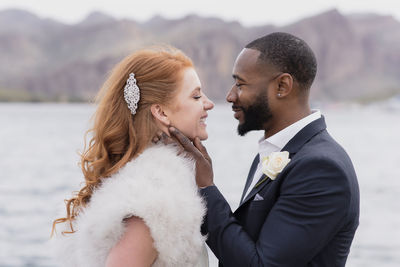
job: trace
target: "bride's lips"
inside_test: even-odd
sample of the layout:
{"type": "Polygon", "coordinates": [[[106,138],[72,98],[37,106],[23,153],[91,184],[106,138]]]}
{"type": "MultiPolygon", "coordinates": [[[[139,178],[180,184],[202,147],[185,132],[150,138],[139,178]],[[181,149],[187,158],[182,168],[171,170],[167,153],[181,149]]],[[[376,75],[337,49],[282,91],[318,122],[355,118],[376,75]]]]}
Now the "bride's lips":
{"type": "Polygon", "coordinates": [[[207,114],[203,116],[200,118],[200,124],[204,125],[202,126],[207,126],[206,122],[206,118],[209,116],[207,114]]]}

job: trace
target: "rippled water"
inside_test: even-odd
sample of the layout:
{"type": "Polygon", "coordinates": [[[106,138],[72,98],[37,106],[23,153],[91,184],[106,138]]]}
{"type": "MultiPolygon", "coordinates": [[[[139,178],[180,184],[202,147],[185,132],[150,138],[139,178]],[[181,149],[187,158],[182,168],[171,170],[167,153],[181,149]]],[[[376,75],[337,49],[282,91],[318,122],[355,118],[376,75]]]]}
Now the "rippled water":
{"type": "MultiPolygon", "coordinates": [[[[79,104],[0,104],[0,266],[56,266],[48,253],[49,249],[48,241],[52,222],[63,204],[63,199],[79,188],[82,178],[78,164],[79,159],[78,152],[83,146],[83,135],[89,124],[89,118],[94,110],[92,106],[79,104]]],[[[361,222],[352,247],[347,266],[400,266],[400,190],[400,111],[379,106],[359,107],[339,106],[321,109],[326,118],[329,132],[342,144],[351,156],[359,178],[361,194],[361,222]]],[[[251,161],[257,150],[257,142],[262,132],[249,133],[245,138],[236,135],[236,123],[228,105],[217,105],[208,118],[209,140],[205,143],[213,160],[215,171],[215,182],[230,203],[233,209],[237,207],[242,189],[251,161]]],[[[211,266],[216,266],[216,259],[211,254],[210,258],[211,266]]]]}

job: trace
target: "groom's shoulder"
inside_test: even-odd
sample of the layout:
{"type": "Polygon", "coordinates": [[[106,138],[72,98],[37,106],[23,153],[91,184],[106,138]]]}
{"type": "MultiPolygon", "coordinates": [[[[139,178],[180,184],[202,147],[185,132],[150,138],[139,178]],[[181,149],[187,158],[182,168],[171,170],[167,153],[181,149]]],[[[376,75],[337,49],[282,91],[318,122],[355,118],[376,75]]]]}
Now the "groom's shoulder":
{"type": "Polygon", "coordinates": [[[292,158],[285,172],[282,185],[286,188],[298,192],[301,190],[308,192],[314,190],[321,192],[330,192],[337,188],[346,198],[346,202],[350,201],[350,197],[353,193],[357,193],[357,180],[355,170],[349,157],[343,148],[324,130],[312,138],[305,144],[299,150],[292,158]]]}
{"type": "Polygon", "coordinates": [[[301,150],[300,152],[307,154],[310,156],[315,155],[323,155],[330,156],[337,155],[344,156],[345,158],[349,158],[348,154],[342,146],[342,145],[337,142],[326,130],[322,131],[307,142],[301,150]]]}
{"type": "Polygon", "coordinates": [[[341,145],[325,130],[315,136],[307,142],[297,154],[296,157],[300,162],[317,162],[336,166],[338,168],[345,171],[345,172],[349,172],[353,175],[355,175],[353,165],[349,155],[341,145]]]}

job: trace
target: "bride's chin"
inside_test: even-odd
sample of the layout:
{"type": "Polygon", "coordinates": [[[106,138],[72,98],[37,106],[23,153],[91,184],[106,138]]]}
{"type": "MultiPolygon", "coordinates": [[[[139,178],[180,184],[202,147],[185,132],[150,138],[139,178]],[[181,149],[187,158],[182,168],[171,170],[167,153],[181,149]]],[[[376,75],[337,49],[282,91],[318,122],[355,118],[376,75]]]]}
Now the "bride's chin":
{"type": "Polygon", "coordinates": [[[189,134],[184,132],[181,133],[184,134],[191,142],[195,142],[194,141],[197,136],[201,141],[207,140],[208,138],[208,133],[204,131],[204,132],[193,133],[189,134]]]}
{"type": "Polygon", "coordinates": [[[199,139],[202,141],[204,141],[208,139],[208,133],[203,133],[203,134],[199,136],[199,139]]]}

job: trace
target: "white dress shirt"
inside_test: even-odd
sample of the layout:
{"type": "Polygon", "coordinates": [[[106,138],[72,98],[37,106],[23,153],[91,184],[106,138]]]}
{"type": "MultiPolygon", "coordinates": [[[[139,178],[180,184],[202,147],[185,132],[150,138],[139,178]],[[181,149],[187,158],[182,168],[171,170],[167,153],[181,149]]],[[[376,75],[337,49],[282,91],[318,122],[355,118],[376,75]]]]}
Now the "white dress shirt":
{"type": "Polygon", "coordinates": [[[296,122],[290,125],[277,133],[266,139],[263,136],[259,141],[259,158],[260,160],[252,180],[252,182],[248,189],[244,198],[243,197],[243,201],[251,191],[262,175],[262,159],[268,156],[273,152],[277,152],[282,150],[287,143],[301,130],[310,123],[320,118],[321,118],[321,112],[318,110],[312,110],[311,114],[296,122]]]}

